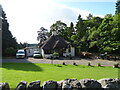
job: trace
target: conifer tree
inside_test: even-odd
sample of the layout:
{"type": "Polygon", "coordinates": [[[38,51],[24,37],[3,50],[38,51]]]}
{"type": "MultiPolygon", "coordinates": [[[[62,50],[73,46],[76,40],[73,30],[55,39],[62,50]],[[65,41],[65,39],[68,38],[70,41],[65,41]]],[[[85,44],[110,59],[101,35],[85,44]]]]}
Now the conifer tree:
{"type": "Polygon", "coordinates": [[[120,0],[117,0],[116,5],[116,12],[114,13],[119,14],[120,14],[120,0]]]}

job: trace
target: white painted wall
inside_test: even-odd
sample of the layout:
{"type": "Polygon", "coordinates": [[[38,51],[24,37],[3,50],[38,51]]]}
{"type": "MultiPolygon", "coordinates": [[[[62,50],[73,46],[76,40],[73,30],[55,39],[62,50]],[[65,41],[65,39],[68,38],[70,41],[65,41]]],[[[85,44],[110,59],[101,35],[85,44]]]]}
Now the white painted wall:
{"type": "Polygon", "coordinates": [[[70,55],[74,57],[75,55],[75,48],[74,47],[70,47],[70,53],[68,49],[67,48],[65,53],[63,53],[63,57],[64,55],[65,57],[70,55]]]}
{"type": "Polygon", "coordinates": [[[39,48],[35,47],[31,48],[33,47],[26,47],[26,53],[28,57],[31,56],[33,56],[34,51],[40,51],[39,48]]]}
{"type": "MultiPolygon", "coordinates": [[[[75,48],[74,47],[70,47],[70,53],[68,49],[67,48],[64,54],[63,52],[63,56],[65,56],[65,57],[70,55],[74,57],[75,55],[75,48]]],[[[52,56],[52,54],[45,54],[43,49],[41,49],[41,53],[43,58],[47,58],[52,56]]]]}
{"type": "Polygon", "coordinates": [[[72,53],[68,52],[68,50],[67,48],[64,54],[63,52],[63,56],[66,57],[70,55],[72,53]]]}
{"type": "Polygon", "coordinates": [[[73,47],[71,47],[71,56],[75,56],[75,48],[73,47]]]}
{"type": "Polygon", "coordinates": [[[26,49],[26,53],[28,57],[31,56],[33,56],[34,49],[26,49]]]}
{"type": "Polygon", "coordinates": [[[44,50],[42,49],[41,48],[41,53],[43,58],[45,58],[44,50]]]}
{"type": "Polygon", "coordinates": [[[44,58],[50,58],[52,55],[53,54],[44,54],[44,58]]]}
{"type": "Polygon", "coordinates": [[[48,58],[52,56],[52,54],[45,54],[43,49],[41,49],[41,53],[43,58],[48,58]]]}

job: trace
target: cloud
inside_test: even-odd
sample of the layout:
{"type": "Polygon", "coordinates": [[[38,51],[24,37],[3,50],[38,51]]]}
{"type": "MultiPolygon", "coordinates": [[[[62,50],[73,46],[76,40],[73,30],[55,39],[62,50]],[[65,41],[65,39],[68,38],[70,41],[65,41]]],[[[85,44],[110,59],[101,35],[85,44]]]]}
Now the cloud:
{"type": "Polygon", "coordinates": [[[73,8],[63,5],[59,4],[54,2],[54,0],[21,0],[4,0],[2,3],[4,9],[7,15],[9,24],[10,24],[10,29],[15,37],[16,37],[18,42],[24,42],[33,43],[37,43],[36,39],[37,37],[37,31],[38,31],[40,27],[44,27],[49,30],[50,26],[58,20],[60,20],[68,25],[70,24],[70,22],[76,23],[78,15],[81,14],[81,15],[84,19],[91,12],[83,10],[77,8],[73,8]]]}
{"type": "MultiPolygon", "coordinates": [[[[60,0],[60,2],[117,2],[114,0],[60,0]]],[[[53,0],[55,1],[57,0],[53,0]]]]}

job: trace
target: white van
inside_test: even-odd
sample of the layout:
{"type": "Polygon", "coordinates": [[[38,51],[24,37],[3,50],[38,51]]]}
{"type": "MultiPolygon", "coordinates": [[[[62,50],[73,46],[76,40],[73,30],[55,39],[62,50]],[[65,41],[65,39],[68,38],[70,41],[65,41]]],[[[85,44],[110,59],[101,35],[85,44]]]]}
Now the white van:
{"type": "Polygon", "coordinates": [[[18,50],[16,54],[16,58],[18,59],[19,58],[25,58],[25,51],[23,50],[18,50]]]}

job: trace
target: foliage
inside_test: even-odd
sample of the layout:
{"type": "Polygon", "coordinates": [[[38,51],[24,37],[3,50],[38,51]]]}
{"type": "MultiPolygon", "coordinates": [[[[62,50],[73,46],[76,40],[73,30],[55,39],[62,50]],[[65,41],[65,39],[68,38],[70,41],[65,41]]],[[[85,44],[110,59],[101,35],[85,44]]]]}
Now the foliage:
{"type": "Polygon", "coordinates": [[[120,0],[117,0],[116,5],[116,12],[114,13],[118,14],[119,13],[120,15],[120,0]]]}
{"type": "Polygon", "coordinates": [[[119,68],[119,63],[116,63],[112,66],[115,68],[119,68]]]}
{"type": "Polygon", "coordinates": [[[53,56],[59,56],[59,53],[55,52],[54,51],[53,56]]]}
{"type": "Polygon", "coordinates": [[[41,27],[39,31],[37,31],[38,34],[37,39],[41,45],[44,41],[46,41],[48,37],[48,30],[43,27],[41,27]]]}
{"type": "Polygon", "coordinates": [[[6,48],[5,51],[6,56],[14,56],[16,52],[16,50],[12,47],[8,47],[10,48],[6,48]]]}
{"type": "Polygon", "coordinates": [[[25,42],[23,43],[20,42],[17,46],[18,49],[22,49],[27,47],[28,45],[29,44],[25,42]]]}
{"type": "Polygon", "coordinates": [[[66,63],[64,62],[62,62],[62,65],[66,65],[66,63]]]}
{"type": "Polygon", "coordinates": [[[101,66],[101,62],[100,64],[99,62],[97,66],[101,66]]]}
{"type": "Polygon", "coordinates": [[[89,61],[87,66],[91,66],[91,63],[89,61]]]}
{"type": "Polygon", "coordinates": [[[59,20],[60,21],[56,21],[56,23],[52,24],[54,25],[51,25],[50,29],[51,31],[55,31],[60,34],[61,32],[62,34],[62,32],[66,27],[67,25],[59,20]]]}
{"type": "Polygon", "coordinates": [[[92,19],[93,15],[91,14],[90,13],[87,17],[87,21],[88,20],[92,19]]]}
{"type": "Polygon", "coordinates": [[[66,40],[68,40],[67,36],[66,38],[67,34],[67,25],[61,21],[59,21],[61,20],[57,21],[53,24],[51,25],[50,30],[51,35],[53,31],[54,31],[61,36],[66,40]]]}
{"type": "MultiPolygon", "coordinates": [[[[2,11],[2,52],[3,56],[5,56],[9,53],[6,52],[8,48],[12,48],[11,47],[14,49],[17,49],[17,44],[15,36],[14,38],[10,30],[9,29],[9,23],[8,23],[6,15],[4,11],[2,11]]],[[[11,55],[12,55],[12,54],[11,53],[11,55]]]]}
{"type": "Polygon", "coordinates": [[[87,19],[83,19],[80,14],[79,16],[78,16],[76,24],[73,24],[73,22],[70,23],[70,26],[66,26],[68,25],[61,21],[60,20],[55,22],[50,28],[50,32],[49,35],[52,34],[52,31],[55,31],[67,41],[71,43],[70,44],[74,46],[76,50],[76,55],[80,55],[79,54],[81,51],[97,53],[102,53],[106,52],[111,53],[120,53],[120,6],[120,0],[118,0],[116,3],[116,11],[115,15],[110,14],[106,14],[103,18],[96,16],[91,15],[93,14],[89,14],[87,17],[87,19]]]}
{"type": "Polygon", "coordinates": [[[77,66],[77,63],[76,62],[72,62],[74,63],[72,64],[77,66]]]}

